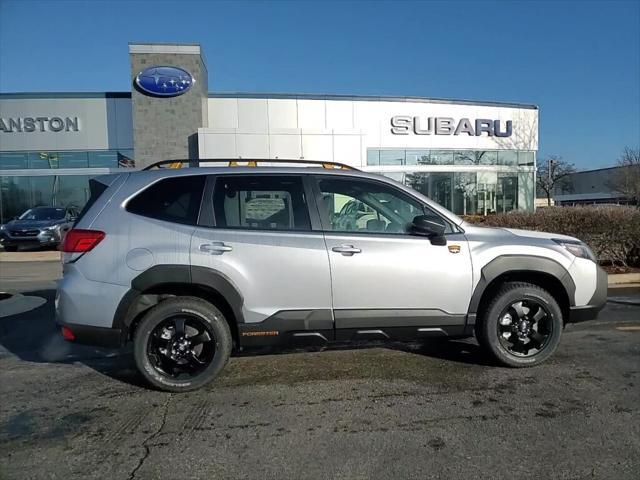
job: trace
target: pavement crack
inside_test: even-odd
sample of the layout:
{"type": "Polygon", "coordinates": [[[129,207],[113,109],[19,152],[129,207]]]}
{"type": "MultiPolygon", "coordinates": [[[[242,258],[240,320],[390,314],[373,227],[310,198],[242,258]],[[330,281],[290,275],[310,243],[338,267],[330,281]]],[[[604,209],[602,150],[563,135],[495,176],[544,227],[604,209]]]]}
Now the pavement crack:
{"type": "Polygon", "coordinates": [[[138,463],[129,475],[128,480],[133,480],[136,476],[138,470],[143,466],[151,451],[151,446],[149,445],[154,439],[160,435],[165,426],[167,418],[169,408],[169,404],[172,398],[171,394],[169,394],[163,408],[163,413],[161,422],[159,428],[154,432],[149,435],[142,443],[144,450],[143,456],[139,459],[138,463]]]}

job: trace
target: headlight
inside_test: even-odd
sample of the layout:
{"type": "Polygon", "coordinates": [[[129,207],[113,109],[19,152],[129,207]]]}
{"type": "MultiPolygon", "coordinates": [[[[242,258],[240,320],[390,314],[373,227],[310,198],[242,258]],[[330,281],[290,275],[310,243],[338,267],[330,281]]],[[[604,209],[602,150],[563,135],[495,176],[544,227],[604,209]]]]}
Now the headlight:
{"type": "Polygon", "coordinates": [[[4,231],[5,230],[5,226],[4,225],[0,225],[0,231],[4,231]]]}
{"type": "Polygon", "coordinates": [[[554,239],[556,243],[562,246],[575,256],[581,258],[587,259],[597,263],[597,260],[594,254],[589,247],[585,244],[581,242],[577,241],[570,241],[566,240],[554,239]]]}
{"type": "Polygon", "coordinates": [[[60,227],[59,225],[53,225],[55,226],[44,227],[43,230],[48,231],[58,231],[60,227]]]}

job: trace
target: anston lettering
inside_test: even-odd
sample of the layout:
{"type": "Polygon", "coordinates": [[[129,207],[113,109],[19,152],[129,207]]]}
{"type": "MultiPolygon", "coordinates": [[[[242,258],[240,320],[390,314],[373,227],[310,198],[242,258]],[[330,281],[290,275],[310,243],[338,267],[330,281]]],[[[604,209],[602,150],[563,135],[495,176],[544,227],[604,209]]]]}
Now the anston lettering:
{"type": "Polygon", "coordinates": [[[412,132],[417,135],[457,135],[466,134],[470,136],[480,136],[484,133],[491,137],[511,137],[513,129],[513,123],[510,119],[505,122],[505,128],[502,130],[502,125],[500,120],[483,119],[477,119],[473,122],[467,118],[463,118],[456,122],[453,118],[446,117],[395,116],[391,118],[391,133],[397,135],[407,135],[412,132]]]}
{"type": "Polygon", "coordinates": [[[81,129],[78,117],[42,117],[28,117],[6,118],[0,118],[0,132],[6,133],[27,132],[59,132],[63,131],[68,132],[77,132],[81,129]]]}

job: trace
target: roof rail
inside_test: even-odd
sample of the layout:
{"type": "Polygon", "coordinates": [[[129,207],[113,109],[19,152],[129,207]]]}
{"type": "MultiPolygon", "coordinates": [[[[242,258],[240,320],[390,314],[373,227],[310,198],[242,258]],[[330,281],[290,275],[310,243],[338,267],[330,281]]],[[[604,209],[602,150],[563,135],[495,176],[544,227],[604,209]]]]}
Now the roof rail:
{"type": "Polygon", "coordinates": [[[242,166],[257,167],[259,163],[298,164],[319,165],[326,169],[359,170],[354,167],[344,164],[336,162],[315,160],[291,159],[241,159],[243,158],[223,159],[218,158],[216,159],[179,159],[159,161],[145,167],[141,170],[147,170],[165,168],[183,168],[185,163],[189,167],[200,167],[202,163],[227,163],[229,167],[242,166]],[[246,163],[246,165],[239,165],[239,163],[246,163]]]}

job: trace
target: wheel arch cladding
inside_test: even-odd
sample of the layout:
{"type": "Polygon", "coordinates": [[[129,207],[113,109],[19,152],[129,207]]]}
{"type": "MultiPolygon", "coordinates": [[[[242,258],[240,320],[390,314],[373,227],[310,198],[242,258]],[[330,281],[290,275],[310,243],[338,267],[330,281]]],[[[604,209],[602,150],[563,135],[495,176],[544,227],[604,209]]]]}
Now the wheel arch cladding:
{"type": "Polygon", "coordinates": [[[132,288],[124,296],[120,302],[114,317],[113,327],[123,329],[123,342],[127,340],[131,327],[136,324],[146,311],[160,302],[167,296],[182,295],[199,297],[213,304],[220,309],[229,324],[234,340],[238,340],[238,323],[244,323],[244,318],[242,312],[243,299],[238,290],[224,274],[209,268],[185,265],[155,265],[142,273],[132,280],[132,288]]]}
{"type": "Polygon", "coordinates": [[[510,281],[526,282],[535,284],[548,291],[558,302],[562,310],[565,321],[568,317],[569,309],[575,302],[575,285],[568,271],[557,261],[543,257],[524,255],[506,255],[497,257],[483,267],[481,271],[481,278],[473,293],[469,307],[469,314],[480,314],[492,296],[503,283],[510,281]]]}

